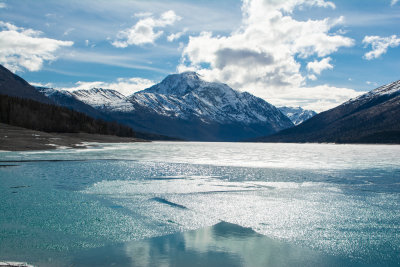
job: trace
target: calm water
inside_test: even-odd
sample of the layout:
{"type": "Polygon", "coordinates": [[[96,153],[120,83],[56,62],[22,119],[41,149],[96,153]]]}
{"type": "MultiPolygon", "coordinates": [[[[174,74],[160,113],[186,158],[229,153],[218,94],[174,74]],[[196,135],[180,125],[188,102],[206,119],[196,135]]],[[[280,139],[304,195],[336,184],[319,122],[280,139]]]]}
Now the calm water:
{"type": "Polygon", "coordinates": [[[316,266],[333,265],[400,266],[400,146],[356,145],[203,143],[155,142],[147,143],[105,145],[85,150],[65,150],[30,152],[0,152],[0,203],[0,260],[13,260],[26,261],[41,266],[85,266],[89,265],[144,266],[172,265],[177,266],[206,263],[210,266],[223,264],[233,266],[301,265],[306,262],[316,266]]]}

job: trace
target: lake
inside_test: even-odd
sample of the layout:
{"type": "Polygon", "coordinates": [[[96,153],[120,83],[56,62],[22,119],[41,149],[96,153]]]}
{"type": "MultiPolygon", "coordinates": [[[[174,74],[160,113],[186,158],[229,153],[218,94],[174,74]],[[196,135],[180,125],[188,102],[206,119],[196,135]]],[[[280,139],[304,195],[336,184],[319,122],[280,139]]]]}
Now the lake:
{"type": "Polygon", "coordinates": [[[49,151],[0,152],[0,261],[21,261],[40,266],[280,266],[400,266],[400,145],[277,144],[241,143],[154,142],[153,143],[101,144],[85,149],[61,149],[49,151]]]}

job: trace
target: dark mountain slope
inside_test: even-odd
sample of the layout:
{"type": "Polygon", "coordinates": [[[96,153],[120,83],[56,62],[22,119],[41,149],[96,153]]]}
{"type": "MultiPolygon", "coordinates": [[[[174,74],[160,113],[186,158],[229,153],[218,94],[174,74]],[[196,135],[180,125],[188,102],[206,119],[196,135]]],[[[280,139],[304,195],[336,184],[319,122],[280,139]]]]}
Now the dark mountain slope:
{"type": "Polygon", "coordinates": [[[55,103],[38,91],[32,86],[20,77],[14,74],[10,71],[1,65],[0,66],[0,94],[30,99],[44,103],[52,104],[55,103]]]}

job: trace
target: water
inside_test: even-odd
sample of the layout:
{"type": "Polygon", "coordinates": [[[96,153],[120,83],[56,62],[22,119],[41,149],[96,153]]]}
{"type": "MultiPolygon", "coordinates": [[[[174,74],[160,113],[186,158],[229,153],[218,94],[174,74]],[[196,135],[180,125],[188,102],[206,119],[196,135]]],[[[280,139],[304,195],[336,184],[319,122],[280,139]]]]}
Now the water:
{"type": "Polygon", "coordinates": [[[215,266],[232,263],[245,266],[278,265],[297,265],[302,262],[331,266],[337,265],[400,266],[400,146],[368,145],[214,143],[155,142],[146,143],[102,145],[84,150],[65,150],[26,152],[0,152],[0,202],[0,260],[12,260],[27,261],[40,266],[71,266],[100,265],[141,266],[155,266],[154,260],[173,266],[185,266],[192,259],[215,266]],[[171,262],[181,258],[182,262],[171,262]],[[266,247],[270,253],[266,257],[266,247]]]}

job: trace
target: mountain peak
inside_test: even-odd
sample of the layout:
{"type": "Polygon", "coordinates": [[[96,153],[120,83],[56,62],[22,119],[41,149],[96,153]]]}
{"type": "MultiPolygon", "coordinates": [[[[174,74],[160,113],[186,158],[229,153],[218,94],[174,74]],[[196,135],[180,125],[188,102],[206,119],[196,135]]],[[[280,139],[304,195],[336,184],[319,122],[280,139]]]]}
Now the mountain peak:
{"type": "Polygon", "coordinates": [[[176,74],[184,77],[195,78],[195,79],[200,77],[200,76],[197,72],[191,71],[184,71],[186,72],[182,72],[178,74],[176,74]]]}
{"type": "Polygon", "coordinates": [[[173,74],[169,75],[163,80],[159,83],[141,92],[152,93],[156,93],[166,95],[173,95],[182,96],[206,83],[207,82],[203,81],[198,73],[189,71],[190,72],[185,72],[178,74],[173,74]]]}

